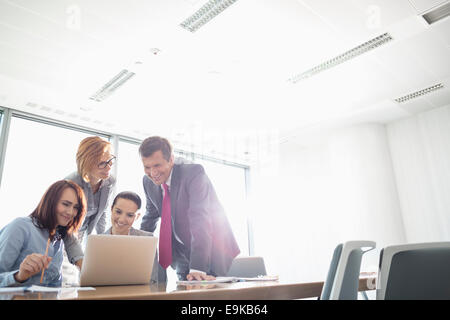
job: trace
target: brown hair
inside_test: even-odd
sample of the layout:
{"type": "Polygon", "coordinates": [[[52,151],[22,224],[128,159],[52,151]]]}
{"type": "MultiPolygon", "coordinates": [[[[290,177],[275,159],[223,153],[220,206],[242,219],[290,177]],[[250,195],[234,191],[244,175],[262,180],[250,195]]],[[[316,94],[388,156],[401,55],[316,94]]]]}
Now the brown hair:
{"type": "Polygon", "coordinates": [[[141,199],[137,193],[130,191],[123,191],[116,195],[116,196],[113,201],[111,208],[113,208],[116,203],[118,199],[125,199],[133,201],[136,204],[138,211],[141,207],[141,199]]]}
{"type": "Polygon", "coordinates": [[[154,136],[146,139],[142,142],[139,148],[139,152],[142,158],[143,157],[148,157],[152,155],[154,153],[160,150],[162,153],[165,160],[170,161],[170,160],[172,153],[172,147],[168,140],[164,138],[158,136],[154,136]]]}
{"type": "Polygon", "coordinates": [[[84,139],[80,142],[76,156],[76,158],[78,173],[86,182],[89,182],[88,173],[99,163],[102,156],[105,152],[110,151],[111,147],[110,142],[106,141],[101,138],[97,136],[89,137],[84,139]]]}
{"type": "Polygon", "coordinates": [[[81,188],[75,183],[69,180],[59,180],[51,185],[46,191],[35,210],[29,215],[33,218],[33,223],[38,227],[42,229],[47,229],[50,233],[52,238],[57,226],[56,208],[63,192],[67,188],[71,188],[75,191],[78,203],[77,215],[73,218],[65,228],[65,233],[70,234],[77,232],[83,220],[87,207],[85,195],[81,188]]]}

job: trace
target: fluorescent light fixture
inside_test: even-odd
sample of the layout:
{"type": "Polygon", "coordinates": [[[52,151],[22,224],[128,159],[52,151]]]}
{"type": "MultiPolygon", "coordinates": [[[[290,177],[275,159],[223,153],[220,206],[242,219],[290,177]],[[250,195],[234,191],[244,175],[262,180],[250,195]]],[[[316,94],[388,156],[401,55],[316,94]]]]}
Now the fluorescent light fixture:
{"type": "Polygon", "coordinates": [[[448,2],[422,15],[426,22],[431,25],[432,24],[449,16],[450,14],[450,2],[448,2]]]}
{"type": "Polygon", "coordinates": [[[209,21],[231,5],[238,0],[210,0],[205,4],[192,15],[182,22],[180,26],[188,30],[189,31],[194,32],[209,21]]]}
{"type": "Polygon", "coordinates": [[[316,74],[329,69],[344,62],[349,60],[369,51],[374,49],[392,40],[393,39],[391,35],[387,33],[385,33],[364,43],[352,49],[329,60],[315,67],[293,77],[288,80],[294,83],[299,81],[310,77],[316,74]]]}
{"type": "Polygon", "coordinates": [[[398,98],[394,99],[397,103],[404,103],[408,101],[419,97],[430,93],[437,90],[444,88],[444,84],[440,83],[433,86],[414,92],[398,98]]]}
{"type": "Polygon", "coordinates": [[[91,96],[90,99],[95,101],[100,102],[104,100],[112,94],[115,90],[121,86],[132,77],[136,74],[126,69],[124,69],[120,72],[107,83],[103,85],[101,89],[91,96]]]}

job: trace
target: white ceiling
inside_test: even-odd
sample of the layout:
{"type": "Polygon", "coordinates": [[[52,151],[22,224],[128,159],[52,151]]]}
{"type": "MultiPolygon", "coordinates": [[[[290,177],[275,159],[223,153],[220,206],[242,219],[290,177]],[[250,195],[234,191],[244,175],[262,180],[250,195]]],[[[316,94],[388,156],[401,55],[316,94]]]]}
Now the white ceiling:
{"type": "Polygon", "coordinates": [[[0,105],[60,120],[140,138],[157,133],[170,138],[178,147],[241,161],[256,157],[262,144],[290,140],[311,129],[362,122],[389,122],[415,113],[450,104],[450,17],[429,26],[419,15],[446,1],[431,0],[239,0],[193,34],[178,25],[207,0],[129,0],[125,1],[85,0],[0,0],[0,105]],[[290,78],[386,32],[390,33],[394,40],[370,52],[295,84],[288,82],[290,78]],[[102,103],[94,102],[88,98],[124,68],[137,72],[135,76],[102,103]],[[400,105],[394,102],[395,98],[443,82],[445,88],[411,102],[400,105]]]}

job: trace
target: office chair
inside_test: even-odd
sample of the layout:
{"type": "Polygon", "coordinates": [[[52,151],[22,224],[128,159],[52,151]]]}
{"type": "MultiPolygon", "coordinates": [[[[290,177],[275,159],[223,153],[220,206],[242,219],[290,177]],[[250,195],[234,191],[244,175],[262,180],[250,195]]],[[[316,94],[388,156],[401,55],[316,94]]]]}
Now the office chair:
{"type": "Polygon", "coordinates": [[[250,256],[246,257],[236,257],[233,261],[231,266],[226,276],[243,277],[256,277],[262,275],[267,275],[266,270],[263,258],[258,256],[250,256]]]}
{"type": "Polygon", "coordinates": [[[380,253],[379,271],[377,282],[377,291],[376,296],[377,300],[429,300],[450,299],[450,242],[431,242],[427,243],[410,244],[391,246],[384,248],[380,253]]]}
{"type": "Polygon", "coordinates": [[[362,257],[363,254],[375,248],[376,247],[376,243],[372,241],[350,241],[340,244],[335,248],[329,269],[328,274],[321,293],[320,300],[357,300],[358,293],[360,269],[362,257]]]}

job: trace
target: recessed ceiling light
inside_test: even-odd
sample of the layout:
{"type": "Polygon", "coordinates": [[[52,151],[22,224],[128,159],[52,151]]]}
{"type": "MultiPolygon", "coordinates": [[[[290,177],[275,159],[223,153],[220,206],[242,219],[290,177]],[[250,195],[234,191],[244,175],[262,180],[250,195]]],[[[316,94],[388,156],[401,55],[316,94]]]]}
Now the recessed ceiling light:
{"type": "Polygon", "coordinates": [[[397,103],[404,103],[408,101],[419,97],[430,93],[437,90],[444,88],[444,84],[440,83],[430,87],[414,92],[398,98],[394,99],[397,103]]]}
{"type": "Polygon", "coordinates": [[[287,80],[295,83],[303,79],[308,78],[316,74],[329,69],[358,56],[362,54],[372,50],[390,41],[393,39],[391,35],[387,33],[385,33],[364,43],[329,60],[315,67],[297,75],[287,80]]]}
{"type": "Polygon", "coordinates": [[[189,31],[194,32],[202,26],[208,22],[227,8],[232,4],[238,0],[210,0],[205,4],[198,10],[192,15],[183,21],[180,25],[182,27],[189,31]]]}
{"type": "Polygon", "coordinates": [[[422,15],[422,16],[425,20],[430,25],[447,17],[450,15],[450,2],[448,2],[438,7],[422,15]]]}
{"type": "Polygon", "coordinates": [[[124,69],[120,72],[108,82],[100,89],[94,94],[90,97],[90,99],[95,101],[100,102],[104,100],[108,97],[117,89],[121,86],[127,81],[135,75],[135,73],[130,71],[126,69],[124,69]]]}

